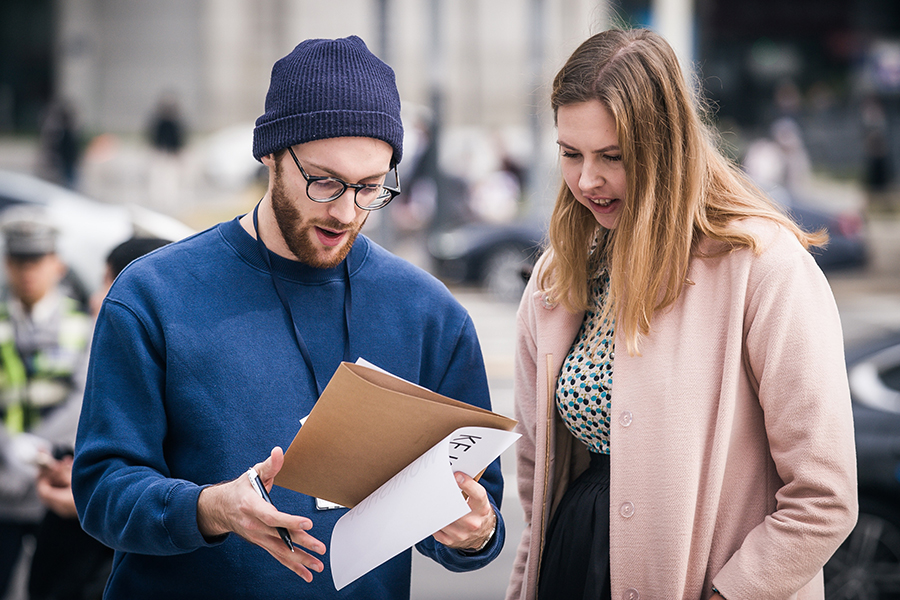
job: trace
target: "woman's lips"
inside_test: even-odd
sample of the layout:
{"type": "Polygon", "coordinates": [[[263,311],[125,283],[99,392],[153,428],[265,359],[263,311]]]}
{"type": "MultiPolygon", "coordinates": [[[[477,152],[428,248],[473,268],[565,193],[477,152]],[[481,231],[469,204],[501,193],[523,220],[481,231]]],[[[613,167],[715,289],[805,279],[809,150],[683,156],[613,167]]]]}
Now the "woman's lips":
{"type": "Polygon", "coordinates": [[[590,208],[595,212],[602,214],[609,214],[615,210],[620,202],[620,200],[616,198],[612,199],[604,198],[593,199],[591,198],[587,198],[590,208]]]}

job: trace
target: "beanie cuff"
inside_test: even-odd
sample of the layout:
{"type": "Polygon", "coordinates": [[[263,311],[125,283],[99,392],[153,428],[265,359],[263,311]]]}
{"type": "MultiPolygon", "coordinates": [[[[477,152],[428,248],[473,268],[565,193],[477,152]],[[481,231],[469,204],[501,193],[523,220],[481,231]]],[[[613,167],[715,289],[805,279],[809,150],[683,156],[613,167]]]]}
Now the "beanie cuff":
{"type": "Polygon", "coordinates": [[[392,146],[393,150],[392,164],[398,164],[402,157],[403,125],[397,119],[383,112],[345,110],[328,110],[292,115],[264,123],[258,123],[254,129],[253,154],[258,161],[264,156],[294,145],[316,140],[343,137],[367,137],[381,140],[392,146]]]}

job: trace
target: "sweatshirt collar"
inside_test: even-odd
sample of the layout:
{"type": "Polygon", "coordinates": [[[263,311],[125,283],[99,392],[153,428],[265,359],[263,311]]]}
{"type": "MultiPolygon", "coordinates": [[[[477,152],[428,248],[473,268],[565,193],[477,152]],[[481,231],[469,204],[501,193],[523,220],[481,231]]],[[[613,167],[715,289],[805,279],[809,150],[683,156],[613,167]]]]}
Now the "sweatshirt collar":
{"type": "MultiPolygon", "coordinates": [[[[313,267],[295,260],[287,259],[269,251],[273,271],[281,278],[301,283],[315,284],[343,280],[345,269],[343,262],[334,267],[325,269],[313,267]]],[[[246,262],[263,271],[269,270],[259,252],[255,238],[248,233],[239,222],[240,216],[230,221],[220,224],[220,231],[226,240],[246,262]]],[[[356,239],[346,259],[351,275],[361,267],[370,249],[370,241],[361,233],[356,239]]]]}

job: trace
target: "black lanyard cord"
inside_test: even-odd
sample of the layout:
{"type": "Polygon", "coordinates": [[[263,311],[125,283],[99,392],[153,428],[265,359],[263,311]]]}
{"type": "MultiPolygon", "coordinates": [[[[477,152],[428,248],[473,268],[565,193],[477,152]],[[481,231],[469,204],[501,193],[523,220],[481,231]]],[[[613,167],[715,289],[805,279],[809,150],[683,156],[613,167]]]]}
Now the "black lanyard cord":
{"type": "MultiPolygon", "coordinates": [[[[259,204],[257,204],[253,213],[253,220],[258,248],[268,268],[275,289],[292,325],[295,339],[301,354],[307,366],[312,378],[317,398],[321,395],[323,389],[316,375],[311,357],[307,346],[294,318],[293,310],[281,283],[280,279],[275,273],[272,267],[269,252],[261,237],[258,221],[258,212],[259,204]]],[[[352,306],[352,299],[348,257],[344,259],[345,284],[344,291],[344,311],[345,343],[343,361],[351,362],[350,325],[352,306]]]]}

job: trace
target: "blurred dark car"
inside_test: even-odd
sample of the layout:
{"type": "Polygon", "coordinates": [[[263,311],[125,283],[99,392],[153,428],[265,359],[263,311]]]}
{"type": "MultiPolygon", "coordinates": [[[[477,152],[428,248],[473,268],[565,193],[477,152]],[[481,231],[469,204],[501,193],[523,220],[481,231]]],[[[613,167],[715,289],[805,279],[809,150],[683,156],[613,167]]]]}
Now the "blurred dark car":
{"type": "MultiPolygon", "coordinates": [[[[520,299],[527,276],[537,259],[546,235],[546,224],[535,220],[506,223],[469,223],[431,234],[426,243],[433,265],[433,270],[438,277],[451,284],[466,284],[479,286],[499,300],[515,302],[520,299]]],[[[782,188],[766,190],[806,231],[828,230],[829,242],[824,248],[813,248],[812,253],[818,265],[825,271],[865,267],[869,259],[868,241],[864,219],[857,210],[833,210],[817,206],[814,199],[799,199],[782,188]]]]}
{"type": "Polygon", "coordinates": [[[847,349],[848,374],[852,398],[857,452],[860,513],[855,529],[825,567],[826,600],[900,600],[900,331],[886,338],[847,349]]]}
{"type": "Polygon", "coordinates": [[[865,267],[869,261],[868,239],[864,220],[860,212],[852,209],[837,210],[820,207],[814,198],[800,198],[781,188],[766,190],[796,221],[805,231],[817,231],[825,228],[829,235],[829,242],[824,248],[813,248],[812,253],[818,265],[825,271],[865,267]]]}
{"type": "Polygon", "coordinates": [[[427,247],[433,262],[433,270],[438,277],[451,284],[469,284],[479,286],[497,299],[516,303],[521,297],[530,270],[538,258],[546,232],[546,225],[537,221],[519,221],[510,223],[469,223],[447,230],[434,233],[428,237],[427,247]]]}
{"type": "MultiPolygon", "coordinates": [[[[58,254],[70,268],[72,285],[83,286],[85,293],[89,293],[100,284],[105,268],[105,258],[113,247],[132,236],[157,237],[174,241],[192,234],[193,229],[174,218],[137,205],[111,204],[100,202],[62,187],[27,174],[0,170],[0,222],[9,217],[12,211],[38,210],[59,229],[58,254]]],[[[5,270],[0,267],[0,288],[5,284],[5,270]]],[[[0,235],[0,253],[4,245],[0,235]]]]}

